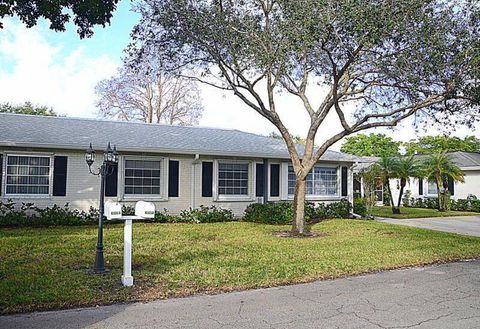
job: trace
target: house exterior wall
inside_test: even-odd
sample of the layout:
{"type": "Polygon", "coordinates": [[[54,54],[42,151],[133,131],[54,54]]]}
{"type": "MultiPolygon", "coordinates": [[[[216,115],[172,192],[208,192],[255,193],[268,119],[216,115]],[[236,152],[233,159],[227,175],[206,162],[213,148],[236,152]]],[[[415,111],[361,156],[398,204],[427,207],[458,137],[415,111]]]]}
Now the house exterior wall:
{"type": "MultiPolygon", "coordinates": [[[[188,208],[203,205],[207,206],[214,205],[219,207],[231,209],[237,217],[242,216],[245,209],[249,204],[257,201],[255,187],[255,173],[256,163],[264,163],[262,158],[253,158],[200,156],[196,160],[195,155],[127,153],[129,154],[121,154],[118,173],[118,186],[117,197],[106,197],[106,200],[118,201],[127,205],[134,205],[137,200],[145,200],[154,202],[158,211],[165,209],[171,214],[175,215],[188,208]],[[162,187],[168,186],[168,160],[179,160],[179,192],[178,197],[168,197],[167,189],[162,189],[163,195],[159,198],[140,197],[136,198],[124,196],[123,172],[125,158],[138,159],[163,159],[162,166],[161,182],[162,187]],[[220,199],[216,194],[216,176],[217,164],[219,160],[246,162],[250,164],[249,189],[249,197],[240,199],[220,199]],[[202,197],[202,161],[213,161],[214,167],[213,197],[202,197]]],[[[71,150],[35,149],[5,147],[0,149],[0,154],[3,154],[2,179],[0,201],[10,199],[18,204],[24,203],[33,203],[41,208],[56,204],[62,206],[68,203],[71,207],[86,211],[91,207],[98,207],[99,197],[100,177],[89,174],[84,152],[71,150]],[[68,156],[67,173],[66,196],[51,196],[52,187],[50,187],[50,196],[24,196],[6,195],[6,159],[8,154],[43,155],[50,155],[53,163],[53,156],[68,156]]],[[[338,185],[338,196],[315,198],[309,197],[310,201],[332,202],[347,198],[351,203],[353,199],[353,173],[351,163],[321,163],[337,168],[337,176],[340,181],[340,166],[348,166],[348,196],[341,197],[341,181],[338,185]]],[[[277,201],[288,200],[292,198],[286,194],[288,161],[284,160],[269,160],[269,164],[276,163],[281,165],[280,183],[281,197],[269,197],[269,201],[277,201]]],[[[95,171],[103,155],[97,154],[97,160],[92,167],[95,171]]]]}

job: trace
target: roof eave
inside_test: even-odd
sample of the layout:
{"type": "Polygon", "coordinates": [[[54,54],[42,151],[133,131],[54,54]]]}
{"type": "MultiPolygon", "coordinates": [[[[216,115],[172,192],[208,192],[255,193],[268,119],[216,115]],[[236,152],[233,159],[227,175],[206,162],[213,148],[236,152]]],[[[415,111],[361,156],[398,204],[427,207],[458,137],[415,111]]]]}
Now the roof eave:
{"type": "MultiPolygon", "coordinates": [[[[118,147],[118,152],[147,153],[154,153],[163,154],[167,153],[171,154],[192,155],[201,154],[199,155],[216,156],[237,157],[277,159],[282,160],[289,160],[290,156],[284,156],[276,154],[241,153],[235,152],[220,152],[216,151],[192,150],[167,149],[165,148],[130,148],[118,147]]],[[[83,151],[89,146],[81,147],[77,145],[67,144],[30,143],[25,142],[1,141],[0,146],[9,147],[39,148],[72,150],[79,151],[83,151]]],[[[321,159],[318,161],[327,162],[334,162],[349,163],[353,164],[355,160],[335,160],[321,159]]]]}

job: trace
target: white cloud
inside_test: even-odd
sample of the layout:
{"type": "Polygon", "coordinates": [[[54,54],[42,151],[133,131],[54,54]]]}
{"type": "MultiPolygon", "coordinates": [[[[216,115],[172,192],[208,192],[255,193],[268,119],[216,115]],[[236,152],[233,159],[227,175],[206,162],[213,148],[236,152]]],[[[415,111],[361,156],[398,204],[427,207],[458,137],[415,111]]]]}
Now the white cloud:
{"type": "Polygon", "coordinates": [[[100,80],[110,76],[114,73],[118,63],[107,56],[91,57],[85,55],[85,49],[81,47],[71,49],[61,46],[54,46],[47,41],[45,33],[54,33],[41,26],[28,29],[21,24],[11,20],[6,22],[5,27],[0,33],[0,102],[7,102],[18,103],[26,101],[53,107],[57,112],[74,117],[96,117],[94,86],[100,80]]]}

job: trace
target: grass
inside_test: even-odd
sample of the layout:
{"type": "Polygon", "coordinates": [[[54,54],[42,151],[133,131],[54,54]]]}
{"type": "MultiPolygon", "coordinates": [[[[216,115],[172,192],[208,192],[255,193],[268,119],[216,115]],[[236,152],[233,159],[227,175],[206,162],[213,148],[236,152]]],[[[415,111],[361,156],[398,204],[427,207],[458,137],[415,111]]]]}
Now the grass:
{"type": "Polygon", "coordinates": [[[195,294],[200,292],[209,293],[271,286],[331,278],[393,268],[476,257],[480,255],[480,238],[470,237],[369,221],[353,220],[330,220],[313,226],[312,230],[327,233],[326,237],[312,239],[284,238],[273,237],[271,232],[289,228],[240,222],[192,225],[180,224],[134,224],[133,261],[134,288],[121,287],[123,229],[121,225],[108,225],[105,230],[105,257],[111,272],[106,275],[90,275],[87,270],[93,265],[96,239],[96,228],[92,226],[84,227],[30,228],[0,229],[0,313],[10,313],[104,304],[123,301],[139,301],[195,294]]]}
{"type": "Polygon", "coordinates": [[[373,207],[372,214],[377,217],[382,217],[402,219],[409,218],[417,218],[440,217],[467,216],[480,215],[479,213],[463,211],[449,211],[441,212],[435,209],[417,208],[401,207],[401,214],[393,214],[391,207],[385,206],[373,207]]]}

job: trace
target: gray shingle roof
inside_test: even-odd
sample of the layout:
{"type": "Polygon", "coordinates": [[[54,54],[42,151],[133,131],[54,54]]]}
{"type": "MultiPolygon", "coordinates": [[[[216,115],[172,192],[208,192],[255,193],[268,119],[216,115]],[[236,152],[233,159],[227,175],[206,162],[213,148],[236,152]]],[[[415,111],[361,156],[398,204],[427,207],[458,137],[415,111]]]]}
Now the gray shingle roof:
{"type": "MultiPolygon", "coordinates": [[[[452,161],[460,167],[462,168],[473,167],[479,167],[480,165],[480,153],[470,152],[457,151],[455,152],[449,152],[447,153],[451,158],[452,161]]],[[[416,157],[420,159],[424,158],[428,155],[417,155],[416,157]]]]}
{"type": "MultiPolygon", "coordinates": [[[[286,146],[282,140],[240,131],[214,128],[176,126],[127,122],[58,117],[50,117],[10,114],[0,114],[0,145],[77,149],[86,149],[91,141],[96,148],[105,147],[108,142],[115,143],[120,151],[135,151],[159,153],[194,154],[234,156],[277,158],[289,158],[286,146]]],[[[341,161],[354,162],[358,159],[353,156],[328,150],[320,159],[327,161],[341,161]]]]}

